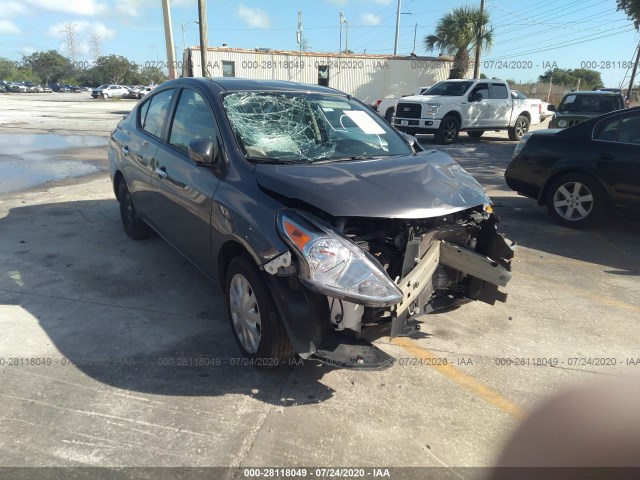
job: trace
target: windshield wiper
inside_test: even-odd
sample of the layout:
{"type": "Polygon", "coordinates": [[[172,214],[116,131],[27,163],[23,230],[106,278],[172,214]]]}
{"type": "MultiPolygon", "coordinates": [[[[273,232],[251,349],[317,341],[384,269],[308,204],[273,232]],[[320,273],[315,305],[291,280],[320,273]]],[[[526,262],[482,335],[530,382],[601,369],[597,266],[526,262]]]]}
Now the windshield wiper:
{"type": "Polygon", "coordinates": [[[331,163],[343,161],[360,160],[364,160],[384,158],[390,157],[390,155],[386,155],[382,156],[348,156],[336,157],[315,161],[312,163],[331,163]]]}

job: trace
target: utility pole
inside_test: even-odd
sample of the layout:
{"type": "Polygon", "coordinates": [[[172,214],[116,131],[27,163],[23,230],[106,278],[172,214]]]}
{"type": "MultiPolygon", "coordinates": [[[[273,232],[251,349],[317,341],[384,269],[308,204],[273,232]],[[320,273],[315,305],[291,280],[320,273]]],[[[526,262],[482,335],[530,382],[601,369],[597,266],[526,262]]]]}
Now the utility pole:
{"type": "Polygon", "coordinates": [[[417,30],[417,26],[418,24],[416,22],[414,29],[414,34],[413,49],[411,55],[411,56],[415,57],[416,55],[416,42],[417,30]]]}
{"type": "Polygon", "coordinates": [[[174,54],[174,47],[173,38],[169,0],[163,0],[162,6],[163,10],[164,24],[166,48],[169,76],[170,79],[176,79],[176,66],[174,54]]]}
{"type": "Polygon", "coordinates": [[[340,26],[339,41],[339,53],[341,56],[342,52],[342,26],[345,21],[343,12],[341,10],[340,14],[339,18],[340,18],[339,22],[340,26]]]}
{"type": "Polygon", "coordinates": [[[475,52],[474,75],[474,79],[480,79],[480,68],[481,50],[481,46],[483,31],[484,2],[484,0],[481,0],[479,20],[479,24],[477,27],[476,50],[475,52]]]}
{"type": "Polygon", "coordinates": [[[552,89],[552,84],[553,78],[551,75],[550,78],[549,87],[547,99],[547,103],[549,103],[550,99],[550,97],[552,89]]]}
{"type": "Polygon", "coordinates": [[[395,36],[394,51],[394,55],[397,55],[398,46],[399,32],[400,25],[401,5],[401,0],[397,0],[397,12],[396,25],[395,36]]]}
{"type": "Polygon", "coordinates": [[[207,46],[208,40],[207,19],[206,0],[198,0],[199,19],[200,35],[201,64],[201,70],[203,78],[208,76],[207,65],[207,46]]]}
{"type": "Polygon", "coordinates": [[[303,32],[302,17],[302,13],[299,9],[298,14],[298,29],[296,33],[296,38],[299,45],[299,50],[301,55],[303,48],[303,36],[302,38],[303,32]]]}
{"type": "Polygon", "coordinates": [[[631,94],[632,95],[633,84],[637,70],[639,61],[640,59],[640,45],[639,43],[634,65],[630,79],[629,88],[628,86],[627,95],[627,99],[630,103],[632,100],[631,94]]]}

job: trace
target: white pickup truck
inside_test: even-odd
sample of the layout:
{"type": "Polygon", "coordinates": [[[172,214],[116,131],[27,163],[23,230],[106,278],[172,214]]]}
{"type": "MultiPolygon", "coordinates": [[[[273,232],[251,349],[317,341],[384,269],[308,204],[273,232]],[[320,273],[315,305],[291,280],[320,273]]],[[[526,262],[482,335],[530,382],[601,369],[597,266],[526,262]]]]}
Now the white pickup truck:
{"type": "Polygon", "coordinates": [[[514,98],[507,83],[499,80],[477,80],[461,79],[442,81],[430,88],[426,95],[419,95],[401,98],[397,105],[395,115],[392,119],[392,124],[396,129],[411,134],[427,133],[434,134],[438,143],[451,145],[456,139],[460,131],[466,131],[470,137],[479,137],[487,130],[499,131],[508,130],[510,140],[519,140],[528,130],[530,125],[540,123],[539,106],[514,98]]]}
{"type": "Polygon", "coordinates": [[[401,98],[405,98],[409,96],[413,96],[422,95],[431,87],[429,85],[424,87],[419,87],[410,95],[405,95],[400,98],[388,98],[378,99],[375,105],[376,110],[380,116],[384,117],[390,123],[395,112],[396,106],[398,102],[401,98]]]}

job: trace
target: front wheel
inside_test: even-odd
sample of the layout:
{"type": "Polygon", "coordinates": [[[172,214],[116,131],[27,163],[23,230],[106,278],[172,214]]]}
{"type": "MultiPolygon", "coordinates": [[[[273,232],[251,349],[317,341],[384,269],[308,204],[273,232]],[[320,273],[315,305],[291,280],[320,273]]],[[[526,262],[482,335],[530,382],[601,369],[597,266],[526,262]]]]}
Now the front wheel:
{"type": "Polygon", "coordinates": [[[579,173],[571,173],[562,176],[553,181],[547,191],[547,209],[554,220],[562,225],[573,228],[585,228],[595,225],[601,218],[605,208],[605,200],[606,196],[600,184],[591,176],[579,173]]]}
{"type": "Polygon", "coordinates": [[[260,272],[249,258],[242,256],[233,258],[228,268],[226,278],[226,301],[231,325],[235,340],[244,357],[254,361],[255,366],[266,368],[275,367],[288,361],[293,356],[293,350],[279,316],[270,292],[260,272]]]}
{"type": "Polygon", "coordinates": [[[517,117],[514,127],[509,128],[508,131],[509,139],[513,141],[519,140],[528,132],[529,126],[529,121],[526,116],[520,115],[522,116],[517,117]]]}
{"type": "Polygon", "coordinates": [[[395,108],[391,107],[386,110],[384,118],[391,124],[392,118],[395,112],[395,108]]]}
{"type": "Polygon", "coordinates": [[[435,136],[438,143],[445,145],[452,144],[457,137],[459,132],[460,124],[456,117],[449,115],[444,117],[440,124],[439,129],[435,136]]]}

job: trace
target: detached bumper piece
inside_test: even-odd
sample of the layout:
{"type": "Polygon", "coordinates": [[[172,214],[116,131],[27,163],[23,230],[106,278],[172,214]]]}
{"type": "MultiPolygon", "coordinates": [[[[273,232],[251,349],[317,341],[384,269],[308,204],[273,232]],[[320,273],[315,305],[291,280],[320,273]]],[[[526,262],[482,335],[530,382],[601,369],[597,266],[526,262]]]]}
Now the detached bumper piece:
{"type": "Polygon", "coordinates": [[[342,334],[334,333],[327,338],[310,358],[326,364],[341,368],[348,368],[360,370],[381,370],[389,367],[394,363],[394,358],[390,356],[367,341],[363,339],[352,338],[342,334]]]}

